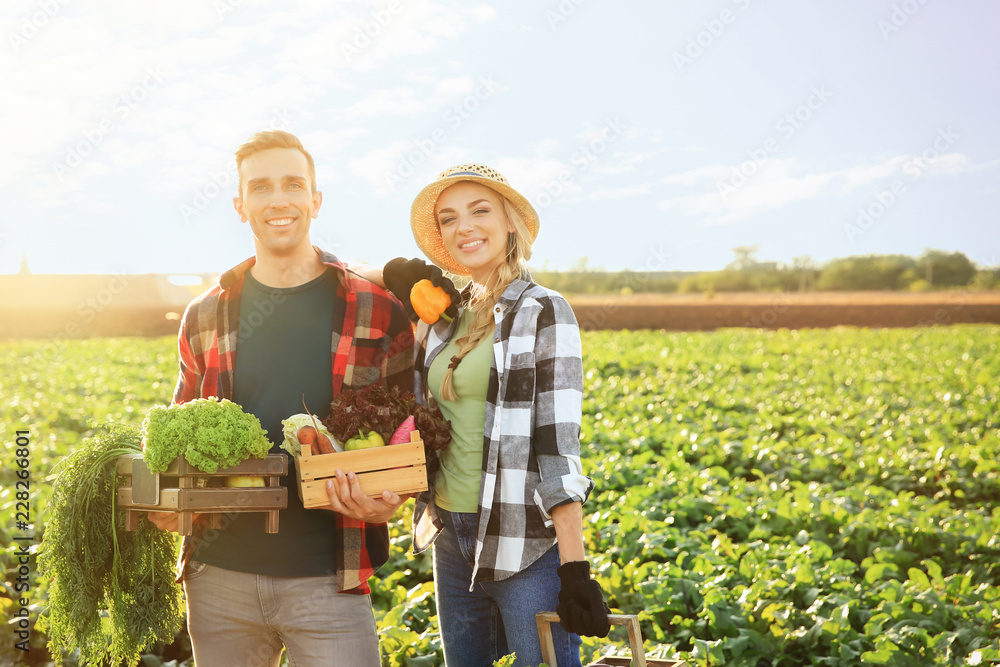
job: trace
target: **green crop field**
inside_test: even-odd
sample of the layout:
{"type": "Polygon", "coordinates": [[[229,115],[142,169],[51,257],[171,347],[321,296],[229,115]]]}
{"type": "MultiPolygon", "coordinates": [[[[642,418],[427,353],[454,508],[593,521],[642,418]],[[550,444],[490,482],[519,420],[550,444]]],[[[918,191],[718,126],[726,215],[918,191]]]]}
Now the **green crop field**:
{"type": "MultiPolygon", "coordinates": [[[[686,659],[691,665],[765,666],[882,664],[904,666],[986,664],[1000,657],[1000,326],[963,326],[882,330],[848,329],[788,331],[726,330],[709,333],[585,332],[584,466],[598,485],[585,507],[587,540],[592,563],[614,612],[640,614],[647,652],[686,659]]],[[[47,581],[17,553],[26,544],[35,549],[43,534],[54,465],[91,433],[88,420],[109,418],[138,425],[149,405],[169,400],[176,374],[173,338],[4,343],[0,347],[5,453],[0,470],[0,564],[6,572],[0,602],[5,623],[0,633],[0,662],[49,663],[44,633],[34,630],[28,653],[14,648],[23,597],[32,621],[45,610],[47,581]],[[17,527],[17,459],[28,458],[30,527],[17,527]],[[14,457],[18,430],[28,431],[27,457],[14,457]]],[[[373,585],[385,666],[441,664],[429,557],[409,555],[409,503],[393,532],[394,554],[373,585]]],[[[172,647],[156,647],[145,664],[182,664],[189,656],[182,637],[172,647]]],[[[609,642],[587,639],[588,659],[609,642]]]]}

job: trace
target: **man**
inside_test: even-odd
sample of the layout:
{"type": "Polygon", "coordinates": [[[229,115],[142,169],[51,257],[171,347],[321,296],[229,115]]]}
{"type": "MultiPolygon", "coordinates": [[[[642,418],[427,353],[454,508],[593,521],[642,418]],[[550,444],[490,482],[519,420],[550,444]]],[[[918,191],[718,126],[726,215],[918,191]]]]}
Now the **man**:
{"type": "MultiPolygon", "coordinates": [[[[235,152],[240,184],[234,207],[253,234],[256,255],[220,276],[219,284],[194,300],[185,311],[179,335],[180,371],[173,402],[216,396],[233,400],[261,420],[277,452],[282,436],[281,419],[303,411],[303,399],[311,412],[324,414],[334,396],[346,388],[360,388],[379,382],[412,390],[412,329],[403,308],[387,292],[347,270],[337,258],[310,245],[309,228],[323,201],[316,188],[314,160],[295,136],[283,131],[259,132],[235,152]]],[[[265,533],[263,513],[235,513],[221,530],[208,530],[200,520],[192,537],[184,539],[179,566],[188,605],[188,626],[197,665],[277,666],[283,646],[292,665],[381,665],[367,578],[388,559],[388,521],[404,500],[387,490],[378,500],[366,497],[351,473],[329,485],[330,509],[303,509],[291,474],[282,480],[288,488],[288,508],[280,513],[278,534],[265,533]]],[[[150,513],[150,520],[162,528],[176,530],[176,514],[150,513]]]]}

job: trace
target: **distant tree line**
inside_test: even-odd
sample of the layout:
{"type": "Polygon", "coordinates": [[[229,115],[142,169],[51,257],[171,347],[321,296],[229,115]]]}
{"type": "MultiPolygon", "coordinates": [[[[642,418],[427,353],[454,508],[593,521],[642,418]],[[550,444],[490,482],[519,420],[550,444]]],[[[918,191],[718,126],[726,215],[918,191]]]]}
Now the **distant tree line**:
{"type": "Polygon", "coordinates": [[[609,272],[588,267],[586,258],[579,261],[568,271],[532,270],[532,277],[542,284],[567,294],[693,293],[782,291],[928,290],[960,288],[974,290],[1000,289],[1000,267],[978,267],[963,253],[929,249],[917,258],[899,254],[854,256],[832,260],[820,266],[807,256],[797,257],[789,264],[755,260],[756,246],[741,246],[733,249],[736,259],[722,270],[705,272],[637,272],[633,271],[609,272]]]}

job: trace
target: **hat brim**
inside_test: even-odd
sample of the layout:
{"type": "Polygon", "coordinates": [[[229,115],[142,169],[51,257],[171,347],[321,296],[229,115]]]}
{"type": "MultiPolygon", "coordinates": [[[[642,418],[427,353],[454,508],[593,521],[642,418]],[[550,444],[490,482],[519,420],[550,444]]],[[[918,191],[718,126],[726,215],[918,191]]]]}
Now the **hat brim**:
{"type": "Polygon", "coordinates": [[[477,183],[491,189],[509,200],[524,221],[532,243],[537,236],[539,227],[538,215],[531,203],[525,197],[508,185],[491,178],[465,174],[457,174],[436,180],[421,190],[414,200],[411,209],[411,226],[416,243],[423,253],[438,267],[455,275],[470,276],[470,271],[456,260],[445,247],[435,215],[436,202],[441,192],[456,183],[467,181],[477,183]]]}

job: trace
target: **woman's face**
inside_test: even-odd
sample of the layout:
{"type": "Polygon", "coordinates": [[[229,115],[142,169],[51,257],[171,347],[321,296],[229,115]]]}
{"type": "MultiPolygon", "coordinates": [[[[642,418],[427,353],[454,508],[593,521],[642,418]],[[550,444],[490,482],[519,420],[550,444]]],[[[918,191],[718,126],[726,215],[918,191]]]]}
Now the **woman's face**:
{"type": "Polygon", "coordinates": [[[445,247],[456,261],[470,270],[473,280],[482,283],[488,279],[492,271],[506,259],[508,234],[514,230],[503,209],[501,196],[493,190],[477,183],[463,181],[450,186],[441,193],[436,202],[435,213],[445,247]]]}

